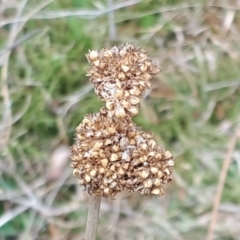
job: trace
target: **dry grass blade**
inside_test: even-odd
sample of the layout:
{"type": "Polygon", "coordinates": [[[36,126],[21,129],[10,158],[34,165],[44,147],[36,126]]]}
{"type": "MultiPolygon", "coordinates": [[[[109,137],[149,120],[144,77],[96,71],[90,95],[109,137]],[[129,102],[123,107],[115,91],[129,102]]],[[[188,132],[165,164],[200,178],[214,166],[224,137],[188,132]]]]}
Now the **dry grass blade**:
{"type": "MultiPolygon", "coordinates": [[[[9,92],[7,78],[8,80],[8,68],[11,51],[6,51],[3,55],[3,63],[1,75],[2,87],[1,95],[2,95],[4,103],[4,110],[3,119],[1,125],[5,126],[2,131],[0,138],[0,139],[4,139],[0,143],[0,150],[4,149],[8,142],[11,132],[12,124],[11,126],[12,120],[11,101],[9,92]]],[[[49,4],[54,0],[50,0],[43,2],[27,15],[26,19],[21,24],[17,23],[12,27],[11,31],[9,36],[7,49],[11,49],[14,44],[17,37],[20,32],[25,25],[27,21],[39,11],[43,8],[49,4]]],[[[27,2],[28,1],[23,1],[21,6],[18,10],[17,16],[15,17],[19,18],[20,17],[27,2]]]]}
{"type": "Polygon", "coordinates": [[[218,212],[219,207],[223,190],[226,179],[227,174],[231,161],[233,153],[237,140],[240,136],[240,126],[237,126],[237,127],[234,134],[231,139],[230,139],[227,153],[223,163],[222,169],[219,180],[217,191],[214,201],[213,206],[210,223],[206,240],[212,240],[214,237],[214,231],[217,220],[218,212]]]}
{"type": "MultiPolygon", "coordinates": [[[[38,14],[31,17],[31,19],[53,19],[69,17],[76,16],[76,17],[80,17],[88,19],[92,19],[108,13],[110,13],[116,10],[130,6],[136,4],[140,2],[140,0],[134,0],[130,1],[127,1],[116,4],[111,7],[107,8],[103,10],[85,10],[63,11],[43,12],[38,14]]],[[[5,20],[0,21],[0,27],[2,27],[8,24],[23,22],[28,21],[29,17],[28,16],[24,17],[5,20]]],[[[55,0],[50,0],[50,2],[51,2],[55,0]]]]}

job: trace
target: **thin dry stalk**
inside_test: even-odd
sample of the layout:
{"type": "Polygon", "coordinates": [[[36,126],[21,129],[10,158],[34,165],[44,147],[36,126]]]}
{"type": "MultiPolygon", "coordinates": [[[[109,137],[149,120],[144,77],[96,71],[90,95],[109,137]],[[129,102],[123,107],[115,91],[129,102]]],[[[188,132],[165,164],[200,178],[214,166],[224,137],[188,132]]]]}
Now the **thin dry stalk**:
{"type": "Polygon", "coordinates": [[[85,239],[83,240],[95,240],[96,238],[97,229],[99,216],[99,212],[101,200],[101,197],[97,196],[92,196],[90,200],[89,207],[88,215],[87,219],[86,230],[85,239]]]}
{"type": "Polygon", "coordinates": [[[224,186],[228,170],[231,163],[232,156],[234,151],[237,140],[240,135],[240,126],[238,126],[234,134],[230,140],[229,143],[228,149],[222,168],[217,189],[217,193],[216,193],[213,205],[213,209],[212,210],[210,223],[206,240],[212,240],[214,236],[213,237],[215,226],[217,221],[218,211],[224,186]]]}

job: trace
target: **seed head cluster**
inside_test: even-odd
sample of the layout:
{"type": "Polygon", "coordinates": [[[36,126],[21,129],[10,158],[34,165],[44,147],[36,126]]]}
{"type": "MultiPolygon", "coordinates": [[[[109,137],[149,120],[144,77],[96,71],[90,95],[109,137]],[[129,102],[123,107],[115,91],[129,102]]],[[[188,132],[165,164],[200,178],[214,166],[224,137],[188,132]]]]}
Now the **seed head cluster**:
{"type": "Polygon", "coordinates": [[[91,51],[86,55],[91,65],[88,74],[98,96],[107,104],[97,113],[86,116],[76,129],[76,139],[71,151],[71,167],[73,167],[73,175],[79,179],[79,185],[84,186],[87,191],[91,194],[108,198],[112,198],[118,193],[124,190],[131,192],[137,191],[146,196],[152,194],[159,196],[164,195],[163,185],[172,180],[174,162],[172,153],[157,146],[152,133],[146,133],[133,123],[131,117],[137,114],[141,97],[146,89],[150,87],[151,80],[152,76],[158,73],[158,69],[147,56],[144,50],[138,48],[131,44],[126,44],[118,48],[104,49],[99,52],[95,51],[91,51]]]}

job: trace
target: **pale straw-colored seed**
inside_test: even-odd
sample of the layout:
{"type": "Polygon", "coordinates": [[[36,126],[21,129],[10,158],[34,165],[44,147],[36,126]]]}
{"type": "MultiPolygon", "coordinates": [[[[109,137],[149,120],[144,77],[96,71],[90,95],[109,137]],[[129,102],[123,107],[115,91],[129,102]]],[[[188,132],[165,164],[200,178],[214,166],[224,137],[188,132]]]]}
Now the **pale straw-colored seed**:
{"type": "Polygon", "coordinates": [[[128,110],[131,114],[133,116],[137,115],[139,111],[137,110],[139,109],[133,106],[131,106],[128,110]]]}
{"type": "Polygon", "coordinates": [[[103,180],[103,184],[106,186],[112,182],[113,180],[113,179],[105,177],[103,180]]]}
{"type": "Polygon", "coordinates": [[[128,138],[132,138],[136,136],[136,131],[129,131],[127,134],[128,138]]]}
{"type": "Polygon", "coordinates": [[[108,188],[104,188],[104,193],[107,195],[109,195],[110,191],[111,190],[107,187],[108,188]]]}
{"type": "Polygon", "coordinates": [[[143,150],[147,150],[148,149],[148,145],[146,143],[142,143],[140,146],[143,150]]]}
{"type": "Polygon", "coordinates": [[[147,188],[151,188],[153,184],[152,180],[150,179],[146,179],[148,180],[144,181],[144,187],[147,188]]]}
{"type": "Polygon", "coordinates": [[[87,183],[91,181],[91,176],[87,174],[85,174],[84,179],[87,183]]]}
{"type": "Polygon", "coordinates": [[[158,172],[158,168],[154,167],[151,167],[150,170],[153,174],[156,174],[158,172]]]}
{"type": "Polygon", "coordinates": [[[113,181],[109,186],[111,188],[115,188],[117,186],[117,182],[113,181]]]}
{"type": "MultiPolygon", "coordinates": [[[[113,127],[109,127],[108,130],[109,134],[112,134],[116,133],[116,129],[113,127]]],[[[111,141],[111,140],[110,139],[110,141],[111,141]]],[[[106,145],[107,145],[107,144],[106,143],[106,145]]]]}
{"type": "Polygon", "coordinates": [[[104,51],[104,57],[110,58],[114,55],[112,55],[112,51],[108,50],[104,51]]]}
{"type": "Polygon", "coordinates": [[[90,168],[91,170],[92,166],[90,163],[86,163],[85,165],[85,169],[89,170],[90,168]]]}
{"type": "Polygon", "coordinates": [[[99,58],[97,57],[99,56],[97,51],[93,50],[94,51],[90,51],[89,54],[89,59],[92,61],[94,61],[99,58]]]}
{"type": "Polygon", "coordinates": [[[112,179],[116,180],[117,178],[117,174],[115,173],[111,176],[112,178],[112,179]]]}
{"type": "Polygon", "coordinates": [[[130,88],[129,92],[131,95],[136,96],[140,96],[142,92],[138,89],[140,88],[135,87],[131,89],[130,88]]]}
{"type": "Polygon", "coordinates": [[[111,111],[112,110],[114,109],[114,100],[113,99],[109,99],[106,103],[106,108],[111,111]]]}
{"type": "MultiPolygon", "coordinates": [[[[118,75],[118,78],[122,80],[124,80],[126,77],[124,73],[122,72],[121,71],[118,75]]],[[[117,87],[120,88],[122,87],[120,81],[118,85],[118,81],[117,83],[117,87]]]]}
{"type": "Polygon", "coordinates": [[[101,167],[99,169],[99,173],[103,174],[103,172],[104,174],[106,170],[104,169],[106,168],[101,167]]]}
{"type": "Polygon", "coordinates": [[[149,147],[152,148],[152,149],[156,147],[156,145],[157,145],[155,140],[151,139],[148,143],[149,147]]]}
{"type": "Polygon", "coordinates": [[[164,154],[164,159],[166,160],[172,158],[173,156],[170,151],[165,151],[164,154]]]}
{"type": "Polygon", "coordinates": [[[103,146],[103,141],[97,141],[94,146],[94,149],[98,150],[99,149],[103,146]]]}
{"type": "Polygon", "coordinates": [[[108,138],[107,140],[106,138],[105,145],[110,145],[112,142],[112,140],[108,138]]]}
{"type": "MultiPolygon", "coordinates": [[[[124,92],[124,97],[126,98],[130,96],[130,93],[127,91],[124,92]]],[[[131,88],[131,85],[130,86],[131,88]]]]}
{"type": "Polygon", "coordinates": [[[98,59],[94,61],[93,64],[98,67],[100,66],[100,60],[98,59]]]}
{"type": "Polygon", "coordinates": [[[155,188],[153,189],[152,189],[151,193],[155,195],[160,195],[160,189],[159,188],[155,188]]]}
{"type": "Polygon", "coordinates": [[[139,165],[140,163],[140,162],[139,158],[134,158],[131,162],[132,165],[135,166],[139,165]]]}
{"type": "Polygon", "coordinates": [[[149,176],[149,171],[146,169],[144,169],[141,173],[141,177],[145,179],[146,178],[149,176]]]}
{"type": "Polygon", "coordinates": [[[93,177],[95,177],[97,173],[98,172],[94,169],[93,168],[90,172],[90,176],[93,177]]]}
{"type": "Polygon", "coordinates": [[[151,75],[147,73],[143,74],[142,75],[142,79],[146,80],[146,81],[151,79],[151,75]]]}
{"type": "Polygon", "coordinates": [[[131,98],[130,96],[129,102],[134,105],[136,105],[136,104],[140,103],[141,99],[139,97],[133,96],[131,98]]]}
{"type": "Polygon", "coordinates": [[[158,159],[162,159],[162,153],[158,153],[154,156],[158,159]]]}
{"type": "Polygon", "coordinates": [[[172,166],[172,168],[175,164],[173,160],[169,160],[167,163],[168,166],[172,166]]]}
{"type": "Polygon", "coordinates": [[[162,178],[163,177],[163,173],[160,169],[158,172],[158,178],[162,178]]]}
{"type": "Polygon", "coordinates": [[[112,146],[112,151],[115,152],[119,152],[120,148],[118,144],[117,146],[116,144],[112,146]]]}
{"type": "Polygon", "coordinates": [[[146,161],[147,160],[147,156],[143,156],[139,158],[139,161],[142,163],[146,161]]]}
{"type": "Polygon", "coordinates": [[[114,164],[115,165],[111,165],[110,170],[114,172],[115,170],[116,172],[116,165],[114,164]]]}
{"type": "Polygon", "coordinates": [[[98,158],[99,156],[99,152],[95,151],[93,153],[92,151],[91,157],[94,158],[98,158]]]}
{"type": "Polygon", "coordinates": [[[80,170],[75,168],[73,171],[73,176],[77,178],[79,178],[81,173],[80,170]]]}
{"type": "Polygon", "coordinates": [[[85,183],[84,179],[80,179],[78,182],[79,186],[80,185],[86,184],[85,183]]]}
{"type": "Polygon", "coordinates": [[[110,159],[110,161],[117,161],[118,159],[118,155],[116,153],[112,153],[110,159]]]}
{"type": "Polygon", "coordinates": [[[162,181],[161,179],[157,178],[155,180],[154,178],[153,184],[156,186],[160,186],[162,181]]]}
{"type": "Polygon", "coordinates": [[[117,97],[118,99],[123,97],[123,90],[122,89],[118,89],[119,90],[116,90],[115,95],[116,99],[117,97]]]}
{"type": "Polygon", "coordinates": [[[108,165],[108,159],[105,158],[100,160],[103,167],[106,168],[108,165]]]}
{"type": "Polygon", "coordinates": [[[130,105],[129,101],[128,101],[124,99],[121,101],[121,106],[125,107],[123,108],[128,108],[130,105]]]}
{"type": "Polygon", "coordinates": [[[153,157],[155,156],[155,152],[153,151],[152,151],[148,153],[148,156],[153,157]]]}
{"type": "Polygon", "coordinates": [[[125,173],[125,172],[121,166],[118,170],[118,174],[120,175],[124,175],[125,173]]]}
{"type": "Polygon", "coordinates": [[[170,171],[167,167],[165,170],[164,168],[164,173],[167,173],[165,174],[170,175],[170,171]]]}
{"type": "Polygon", "coordinates": [[[126,170],[128,170],[130,164],[128,163],[123,163],[122,167],[126,170]]]}
{"type": "Polygon", "coordinates": [[[128,72],[130,68],[129,67],[125,65],[121,65],[121,67],[124,72],[128,72]]]}
{"type": "Polygon", "coordinates": [[[147,65],[144,64],[140,66],[140,69],[142,72],[146,72],[147,70],[147,65]]]}
{"type": "Polygon", "coordinates": [[[148,57],[146,54],[142,53],[140,53],[141,61],[145,61],[148,57]]]}
{"type": "Polygon", "coordinates": [[[126,116],[126,113],[123,107],[118,106],[115,110],[115,116],[118,118],[122,118],[126,116]]]}
{"type": "Polygon", "coordinates": [[[104,70],[105,66],[106,68],[106,63],[102,62],[100,62],[99,68],[103,70],[104,70]]]}
{"type": "Polygon", "coordinates": [[[136,143],[135,139],[131,138],[133,139],[130,139],[129,144],[131,145],[135,145],[136,143]]]}

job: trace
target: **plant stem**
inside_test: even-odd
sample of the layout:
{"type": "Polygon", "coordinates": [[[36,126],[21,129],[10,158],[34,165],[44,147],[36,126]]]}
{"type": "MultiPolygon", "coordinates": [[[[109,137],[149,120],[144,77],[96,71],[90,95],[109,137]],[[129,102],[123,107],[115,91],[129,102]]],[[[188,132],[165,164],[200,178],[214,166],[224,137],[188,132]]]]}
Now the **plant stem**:
{"type": "Polygon", "coordinates": [[[83,240],[95,240],[96,238],[97,228],[98,224],[99,212],[101,200],[101,197],[97,196],[92,196],[90,200],[88,214],[86,228],[85,239],[83,240]]]}

